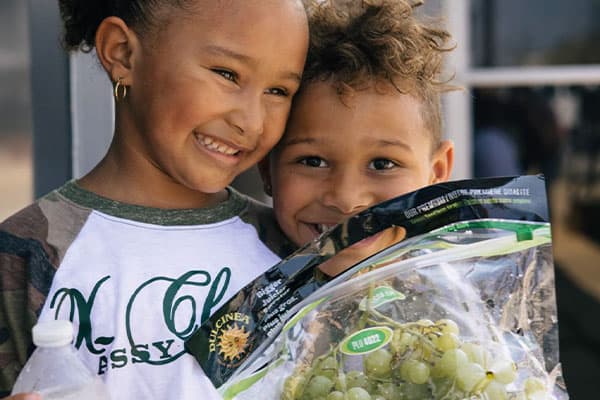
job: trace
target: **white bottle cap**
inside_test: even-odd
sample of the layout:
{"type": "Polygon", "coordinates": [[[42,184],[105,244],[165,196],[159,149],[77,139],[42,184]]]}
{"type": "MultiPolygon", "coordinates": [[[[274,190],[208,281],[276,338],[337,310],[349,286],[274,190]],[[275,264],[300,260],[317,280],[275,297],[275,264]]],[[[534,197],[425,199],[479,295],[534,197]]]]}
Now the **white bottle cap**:
{"type": "Polygon", "coordinates": [[[67,320],[52,320],[50,321],[40,322],[35,325],[32,330],[33,341],[36,346],[41,347],[57,347],[66,345],[71,343],[73,339],[73,326],[71,322],[67,320]]]}

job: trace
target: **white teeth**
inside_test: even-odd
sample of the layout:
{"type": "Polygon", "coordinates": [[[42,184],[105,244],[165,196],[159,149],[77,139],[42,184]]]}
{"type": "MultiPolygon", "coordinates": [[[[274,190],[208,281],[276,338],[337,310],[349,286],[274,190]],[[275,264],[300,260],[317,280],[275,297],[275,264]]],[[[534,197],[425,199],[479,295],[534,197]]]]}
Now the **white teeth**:
{"type": "Polygon", "coordinates": [[[315,224],[315,227],[318,233],[320,234],[326,231],[335,226],[335,224],[315,224]]]}
{"type": "Polygon", "coordinates": [[[200,134],[196,134],[196,137],[200,143],[204,145],[207,148],[213,151],[228,155],[233,155],[239,152],[238,150],[231,147],[221,142],[219,142],[214,139],[200,134]]]}

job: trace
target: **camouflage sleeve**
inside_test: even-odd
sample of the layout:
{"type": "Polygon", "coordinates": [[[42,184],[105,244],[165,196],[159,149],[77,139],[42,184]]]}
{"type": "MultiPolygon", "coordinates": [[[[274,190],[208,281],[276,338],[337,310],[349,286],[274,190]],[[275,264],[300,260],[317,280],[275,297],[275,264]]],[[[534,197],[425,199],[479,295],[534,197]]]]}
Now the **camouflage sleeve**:
{"type": "Polygon", "coordinates": [[[296,250],[297,246],[288,239],[279,226],[277,222],[272,208],[253,199],[248,198],[248,207],[241,217],[245,221],[251,224],[255,227],[262,242],[272,251],[281,258],[285,258],[296,250]]]}
{"type": "MultiPolygon", "coordinates": [[[[51,257],[52,251],[38,239],[39,233],[30,228],[41,227],[37,222],[33,224],[32,217],[40,216],[39,209],[34,205],[0,224],[0,398],[9,394],[19,373],[33,350],[31,331],[41,310],[55,271],[51,257]]],[[[42,219],[42,232],[44,227],[42,219]]]]}

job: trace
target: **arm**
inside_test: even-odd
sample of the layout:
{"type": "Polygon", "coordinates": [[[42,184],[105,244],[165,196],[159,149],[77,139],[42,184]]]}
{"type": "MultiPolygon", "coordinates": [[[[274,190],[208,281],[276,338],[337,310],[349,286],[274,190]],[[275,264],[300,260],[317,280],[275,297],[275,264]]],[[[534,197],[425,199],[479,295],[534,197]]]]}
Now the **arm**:
{"type": "Polygon", "coordinates": [[[11,229],[3,229],[9,225],[5,222],[0,227],[0,396],[6,396],[10,393],[17,377],[33,350],[33,344],[31,330],[37,319],[40,310],[45,300],[55,269],[50,262],[46,249],[39,241],[26,236],[13,234],[11,229]]]}

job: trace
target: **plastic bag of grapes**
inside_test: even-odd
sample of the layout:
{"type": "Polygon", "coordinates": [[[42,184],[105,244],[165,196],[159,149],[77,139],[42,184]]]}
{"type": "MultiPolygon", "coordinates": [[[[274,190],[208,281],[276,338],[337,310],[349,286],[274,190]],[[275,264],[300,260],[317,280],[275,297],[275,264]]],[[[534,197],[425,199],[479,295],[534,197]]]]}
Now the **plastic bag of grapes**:
{"type": "Polygon", "coordinates": [[[405,240],[362,262],[352,271],[359,271],[353,278],[314,293],[304,308],[288,321],[280,334],[262,355],[255,358],[221,389],[226,399],[339,400],[483,399],[488,400],[516,399],[520,400],[567,399],[559,364],[550,225],[546,223],[496,219],[480,219],[451,224],[440,229],[405,240]]]}

